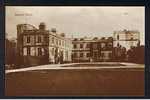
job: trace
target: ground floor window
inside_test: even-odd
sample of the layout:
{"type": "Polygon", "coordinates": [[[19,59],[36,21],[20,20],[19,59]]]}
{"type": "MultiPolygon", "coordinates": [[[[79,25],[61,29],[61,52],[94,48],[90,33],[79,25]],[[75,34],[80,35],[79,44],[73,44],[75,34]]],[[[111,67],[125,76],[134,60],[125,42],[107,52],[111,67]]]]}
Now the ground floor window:
{"type": "Polygon", "coordinates": [[[54,48],[52,48],[52,54],[54,57],[54,52],[55,52],[54,48]]]}
{"type": "Polygon", "coordinates": [[[83,57],[83,53],[80,53],[80,57],[83,57]]]}
{"type": "Polygon", "coordinates": [[[75,59],[77,57],[77,53],[74,53],[73,57],[74,55],[75,59]]]}
{"type": "Polygon", "coordinates": [[[27,47],[27,55],[30,55],[30,47],[27,47]]]}
{"type": "Polygon", "coordinates": [[[38,56],[41,56],[42,54],[42,48],[38,48],[38,56]]]}
{"type": "Polygon", "coordinates": [[[87,53],[86,56],[89,57],[90,57],[90,53],[87,53]]]}

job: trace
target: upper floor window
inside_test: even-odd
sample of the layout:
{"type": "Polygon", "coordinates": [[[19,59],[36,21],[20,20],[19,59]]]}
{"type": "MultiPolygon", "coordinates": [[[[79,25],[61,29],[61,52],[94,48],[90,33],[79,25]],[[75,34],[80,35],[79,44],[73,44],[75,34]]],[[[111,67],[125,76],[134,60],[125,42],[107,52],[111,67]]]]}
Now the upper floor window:
{"type": "Polygon", "coordinates": [[[93,48],[96,49],[97,49],[97,44],[93,44],[93,48]]]}
{"type": "Polygon", "coordinates": [[[59,40],[59,45],[61,45],[61,40],[59,40]]]}
{"type": "Polygon", "coordinates": [[[117,35],[117,40],[119,40],[119,35],[117,35]]]}
{"type": "Polygon", "coordinates": [[[65,43],[63,40],[62,43],[63,47],[65,43]]]}
{"type": "Polygon", "coordinates": [[[108,47],[112,48],[111,47],[113,46],[112,43],[108,43],[108,47]]]}
{"type": "Polygon", "coordinates": [[[117,44],[118,48],[120,45],[118,42],[117,44]]]}
{"type": "Polygon", "coordinates": [[[46,36],[44,36],[44,42],[48,42],[48,37],[46,36]]]}
{"type": "Polygon", "coordinates": [[[101,48],[104,48],[105,47],[105,43],[101,43],[101,48]]]}
{"type": "Polygon", "coordinates": [[[52,37],[52,43],[54,43],[54,37],[52,37]]]}
{"type": "Polygon", "coordinates": [[[80,44],[80,48],[83,48],[83,44],[80,44]]]}
{"type": "Polygon", "coordinates": [[[87,43],[86,48],[90,48],[90,44],[88,44],[87,43]]]}
{"type": "Polygon", "coordinates": [[[30,36],[27,36],[27,43],[30,43],[30,36]]]}
{"type": "Polygon", "coordinates": [[[72,41],[77,41],[79,39],[76,38],[72,41]]]}
{"type": "Polygon", "coordinates": [[[132,36],[130,39],[130,40],[134,40],[132,36]]]}
{"type": "Polygon", "coordinates": [[[97,57],[98,56],[98,52],[94,52],[94,57],[97,57]]]}
{"type": "Polygon", "coordinates": [[[38,41],[36,42],[41,43],[41,36],[38,36],[38,41]]]}
{"type": "Polygon", "coordinates": [[[69,57],[68,52],[67,50],[65,54],[66,54],[66,56],[67,60],[68,59],[68,55],[69,57]]]}
{"type": "Polygon", "coordinates": [[[90,57],[90,53],[87,53],[86,56],[89,57],[90,57]]]}
{"type": "Polygon", "coordinates": [[[83,53],[80,53],[80,57],[83,57],[83,53]]]}
{"type": "Polygon", "coordinates": [[[77,48],[77,46],[78,45],[74,44],[74,48],[77,48]]]}
{"type": "Polygon", "coordinates": [[[56,45],[58,45],[58,39],[56,39],[56,45]]]}

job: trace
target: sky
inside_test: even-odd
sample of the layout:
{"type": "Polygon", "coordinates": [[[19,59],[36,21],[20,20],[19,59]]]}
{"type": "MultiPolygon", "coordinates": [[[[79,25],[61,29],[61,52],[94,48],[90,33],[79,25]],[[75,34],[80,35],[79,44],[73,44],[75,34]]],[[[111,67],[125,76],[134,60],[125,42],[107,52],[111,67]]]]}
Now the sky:
{"type": "Polygon", "coordinates": [[[47,30],[49,30],[52,28],[56,28],[56,30],[60,33],[65,33],[67,38],[68,37],[72,37],[76,38],[81,37],[100,37],[104,36],[105,37],[112,36],[114,31],[125,30],[123,29],[132,30],[138,30],[140,33],[140,39],[142,44],[144,44],[145,38],[145,8],[141,6],[112,6],[82,6],[65,6],[35,6],[6,6],[6,14],[5,19],[6,25],[5,27],[7,36],[9,39],[18,37],[17,36],[16,24],[22,24],[26,23],[31,24],[38,28],[39,23],[43,21],[46,25],[47,30]]]}

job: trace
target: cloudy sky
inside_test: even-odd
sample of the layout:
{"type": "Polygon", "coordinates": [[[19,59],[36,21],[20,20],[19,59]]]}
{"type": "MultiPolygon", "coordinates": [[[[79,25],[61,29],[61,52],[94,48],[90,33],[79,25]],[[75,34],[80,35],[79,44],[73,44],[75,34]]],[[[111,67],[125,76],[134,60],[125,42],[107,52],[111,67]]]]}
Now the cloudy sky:
{"type": "Polygon", "coordinates": [[[5,17],[6,23],[6,31],[8,38],[16,38],[16,26],[17,24],[26,23],[31,24],[37,27],[38,29],[39,22],[44,22],[47,26],[48,31],[52,28],[56,28],[58,32],[63,33],[61,32],[66,33],[67,38],[68,37],[82,37],[86,36],[89,37],[93,37],[98,36],[96,37],[107,36],[112,36],[113,31],[121,30],[125,29],[132,30],[136,30],[140,31],[141,35],[140,34],[142,45],[144,42],[145,26],[145,8],[143,7],[128,7],[123,7],[99,6],[95,7],[89,6],[83,7],[85,6],[70,7],[72,6],[66,7],[48,6],[44,7],[36,6],[37,7],[27,6],[29,7],[20,6],[14,7],[16,6],[7,6],[6,9],[6,19],[5,17]]]}

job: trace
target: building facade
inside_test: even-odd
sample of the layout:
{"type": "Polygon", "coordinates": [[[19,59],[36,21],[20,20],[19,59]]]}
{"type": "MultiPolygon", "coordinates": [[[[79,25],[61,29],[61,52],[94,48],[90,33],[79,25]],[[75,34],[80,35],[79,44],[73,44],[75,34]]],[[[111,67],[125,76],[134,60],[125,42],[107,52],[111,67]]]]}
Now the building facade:
{"type": "Polygon", "coordinates": [[[100,38],[102,39],[94,38],[93,39],[87,38],[79,38],[81,39],[77,38],[73,39],[72,43],[73,45],[72,55],[73,57],[73,62],[89,62],[104,61],[111,61],[113,58],[113,38],[111,37],[107,38],[108,39],[104,38],[100,38]]]}
{"type": "Polygon", "coordinates": [[[53,28],[49,33],[49,49],[48,47],[49,51],[49,62],[53,63],[64,62],[71,62],[72,47],[72,43],[71,39],[67,38],[66,38],[64,33],[58,34],[58,31],[57,33],[56,29],[53,28]]]}
{"type": "Polygon", "coordinates": [[[115,31],[113,34],[114,43],[114,47],[118,47],[121,46],[126,48],[127,50],[131,48],[132,47],[137,47],[135,46],[140,45],[140,32],[138,31],[126,30],[122,30],[124,31],[115,31]]]}
{"type": "Polygon", "coordinates": [[[33,65],[51,63],[62,63],[66,61],[71,61],[71,40],[65,38],[65,34],[58,34],[55,29],[50,30],[52,31],[46,30],[46,26],[44,23],[40,23],[39,27],[38,29],[33,26],[34,25],[26,24],[21,24],[17,25],[17,48],[19,53],[19,57],[22,58],[23,63],[25,64],[29,64],[33,65]]]}
{"type": "Polygon", "coordinates": [[[79,39],[81,38],[76,38],[72,40],[73,47],[72,52],[72,61],[75,62],[85,62],[90,61],[91,55],[91,51],[90,47],[91,49],[91,44],[92,40],[87,38],[83,38],[79,39]]]}

